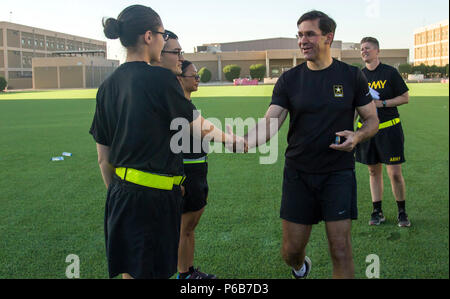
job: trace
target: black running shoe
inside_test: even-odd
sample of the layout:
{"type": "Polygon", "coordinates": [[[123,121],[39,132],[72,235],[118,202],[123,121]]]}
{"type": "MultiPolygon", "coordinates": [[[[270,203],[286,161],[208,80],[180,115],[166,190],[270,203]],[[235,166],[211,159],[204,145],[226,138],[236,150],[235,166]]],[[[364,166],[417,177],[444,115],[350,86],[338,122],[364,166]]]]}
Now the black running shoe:
{"type": "Polygon", "coordinates": [[[192,272],[190,276],[187,277],[187,279],[217,279],[217,277],[216,276],[212,274],[208,274],[203,272],[201,272],[199,268],[195,269],[194,268],[194,272],[192,272]]]}
{"type": "Polygon", "coordinates": [[[409,227],[411,226],[411,222],[409,221],[408,216],[405,212],[400,212],[398,215],[398,226],[401,227],[409,227]]]}
{"type": "Polygon", "coordinates": [[[293,275],[295,279],[305,279],[309,274],[311,270],[312,264],[312,263],[309,257],[305,256],[305,260],[304,263],[306,267],[306,270],[304,275],[303,276],[299,276],[295,274],[294,270],[292,270],[292,275],[293,275]]]}
{"type": "Polygon", "coordinates": [[[385,218],[382,212],[375,211],[371,214],[371,218],[369,222],[369,225],[373,226],[377,226],[381,224],[382,223],[384,223],[386,219],[385,218]]]}

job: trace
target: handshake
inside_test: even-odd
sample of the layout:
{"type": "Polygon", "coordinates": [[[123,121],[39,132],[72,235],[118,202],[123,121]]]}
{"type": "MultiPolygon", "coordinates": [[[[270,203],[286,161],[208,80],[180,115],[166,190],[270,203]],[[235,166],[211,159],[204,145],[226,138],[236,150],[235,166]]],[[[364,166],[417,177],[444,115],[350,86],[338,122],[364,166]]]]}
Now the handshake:
{"type": "Polygon", "coordinates": [[[234,153],[248,153],[249,148],[247,139],[248,138],[235,135],[230,125],[227,125],[226,128],[227,133],[225,135],[225,143],[224,141],[225,148],[234,153]]]}

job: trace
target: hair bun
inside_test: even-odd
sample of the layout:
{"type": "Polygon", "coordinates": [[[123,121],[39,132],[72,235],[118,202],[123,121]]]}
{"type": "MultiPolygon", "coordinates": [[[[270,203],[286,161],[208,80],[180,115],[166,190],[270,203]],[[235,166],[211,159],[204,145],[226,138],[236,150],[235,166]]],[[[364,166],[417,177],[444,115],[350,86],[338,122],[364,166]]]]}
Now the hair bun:
{"type": "Polygon", "coordinates": [[[107,38],[110,39],[116,39],[120,37],[121,31],[120,21],[117,20],[113,18],[109,18],[105,20],[103,20],[104,33],[107,38]]]}

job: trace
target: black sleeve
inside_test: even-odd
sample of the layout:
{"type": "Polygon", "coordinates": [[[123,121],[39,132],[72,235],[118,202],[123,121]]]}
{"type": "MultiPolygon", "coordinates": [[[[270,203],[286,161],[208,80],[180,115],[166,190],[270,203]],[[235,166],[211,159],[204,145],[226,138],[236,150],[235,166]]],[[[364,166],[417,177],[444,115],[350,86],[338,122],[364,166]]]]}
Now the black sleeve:
{"type": "Polygon", "coordinates": [[[281,75],[276,84],[273,91],[272,100],[270,105],[277,105],[289,110],[290,105],[289,104],[289,100],[286,81],[285,80],[285,75],[286,73],[282,74],[284,75],[281,75]]]}
{"type": "Polygon", "coordinates": [[[164,87],[164,95],[166,106],[167,111],[170,119],[182,118],[187,119],[189,123],[196,119],[199,115],[199,114],[196,108],[192,103],[192,102],[185,98],[184,93],[180,84],[176,76],[171,74],[165,81],[167,84],[165,89],[164,87]]]}
{"type": "Polygon", "coordinates": [[[97,92],[96,101],[96,108],[92,124],[89,132],[93,137],[96,142],[103,145],[110,146],[110,144],[107,137],[107,133],[106,128],[107,124],[105,123],[104,114],[104,105],[103,107],[104,100],[103,98],[104,94],[104,90],[101,86],[97,92]]]}
{"type": "Polygon", "coordinates": [[[364,106],[368,104],[373,100],[371,96],[369,91],[368,82],[365,76],[361,70],[360,69],[356,69],[356,80],[355,97],[354,104],[355,102],[355,107],[359,107],[364,106]]]}
{"type": "Polygon", "coordinates": [[[392,73],[392,82],[394,97],[400,96],[407,92],[409,89],[400,74],[395,68],[392,73]]]}

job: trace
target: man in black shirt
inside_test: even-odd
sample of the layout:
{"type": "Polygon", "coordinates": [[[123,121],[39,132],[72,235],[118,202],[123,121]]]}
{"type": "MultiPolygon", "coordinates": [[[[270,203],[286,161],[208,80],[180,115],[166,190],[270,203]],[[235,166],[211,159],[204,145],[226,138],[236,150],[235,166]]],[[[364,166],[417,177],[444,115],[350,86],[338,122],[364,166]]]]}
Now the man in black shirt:
{"type": "Polygon", "coordinates": [[[351,219],[356,219],[357,215],[353,149],[360,142],[374,135],[378,127],[378,120],[374,104],[370,95],[366,80],[360,70],[332,58],[330,49],[334,38],[336,23],[324,13],[317,11],[311,11],[302,16],[297,23],[299,46],[307,62],[300,65],[284,73],[279,79],[273,91],[272,102],[264,118],[246,137],[250,148],[267,142],[281,126],[289,113],[290,119],[283,186],[283,191],[280,215],[283,220],[283,233],[282,254],[285,261],[291,267],[294,278],[305,278],[311,270],[311,261],[305,254],[305,249],[308,242],[312,226],[322,220],[326,221],[326,228],[333,265],[333,278],[353,278],[354,270],[351,245],[351,219]],[[352,128],[355,108],[364,120],[361,130],[355,133],[352,128]]]}
{"type": "Polygon", "coordinates": [[[166,30],[166,32],[168,35],[168,39],[165,44],[163,49],[161,52],[161,57],[160,61],[152,61],[151,64],[156,66],[160,66],[168,69],[172,71],[175,75],[179,76],[182,72],[181,67],[184,60],[182,48],[178,40],[178,36],[174,33],[172,31],[166,30]]]}
{"type": "MultiPolygon", "coordinates": [[[[208,189],[207,178],[207,153],[204,151],[201,140],[189,135],[189,150],[183,152],[184,171],[186,176],[185,180],[181,187],[183,191],[183,213],[181,221],[180,242],[178,260],[178,272],[177,279],[216,279],[215,275],[203,272],[194,267],[195,229],[207,203],[208,189]]],[[[186,67],[190,64],[185,64],[181,45],[179,44],[178,37],[175,33],[165,30],[169,37],[161,53],[161,58],[160,62],[155,61],[154,64],[170,70],[179,78],[180,85],[184,90],[185,96],[190,102],[191,96],[191,92],[187,93],[186,88],[183,84],[184,66],[186,67]]]]}
{"type": "Polygon", "coordinates": [[[411,224],[406,213],[405,202],[405,195],[406,191],[405,182],[402,173],[401,165],[405,162],[404,151],[404,136],[397,107],[409,102],[408,88],[398,71],[394,68],[380,62],[379,57],[379,44],[378,40],[372,37],[367,37],[362,39],[361,44],[361,55],[367,66],[362,70],[368,80],[369,85],[378,95],[379,99],[375,101],[380,122],[379,132],[371,139],[366,142],[359,144],[356,149],[356,160],[361,163],[368,165],[370,177],[370,184],[373,206],[373,212],[368,225],[378,225],[384,222],[385,218],[382,211],[383,181],[382,165],[386,163],[386,169],[390,179],[393,193],[398,206],[398,225],[401,227],[409,227],[411,224]]]}

